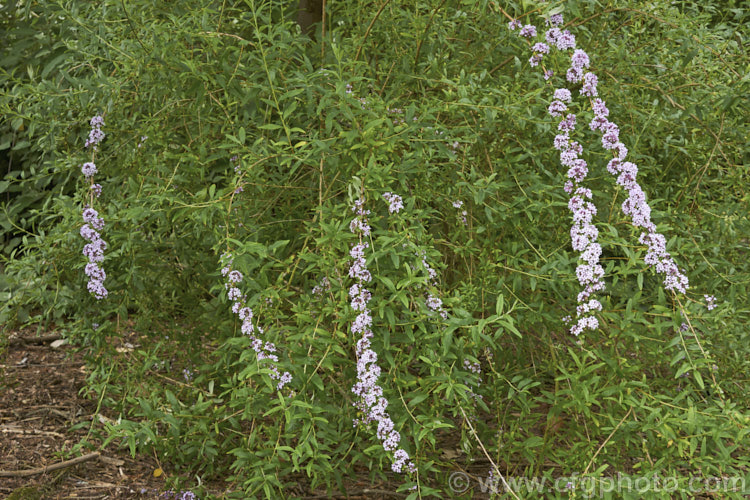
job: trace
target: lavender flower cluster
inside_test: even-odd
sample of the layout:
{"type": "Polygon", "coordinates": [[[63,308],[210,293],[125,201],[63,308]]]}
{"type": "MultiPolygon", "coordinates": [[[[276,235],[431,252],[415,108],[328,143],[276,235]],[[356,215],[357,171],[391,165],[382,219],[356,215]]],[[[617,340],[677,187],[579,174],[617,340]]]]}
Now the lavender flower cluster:
{"type": "MultiPolygon", "coordinates": [[[[444,307],[441,299],[430,292],[426,292],[426,297],[425,304],[427,308],[439,314],[444,319],[448,319],[448,314],[444,307]]],[[[428,263],[426,257],[426,252],[422,251],[415,254],[417,257],[421,259],[422,264],[428,275],[428,283],[433,287],[438,288],[437,273],[428,263]]]]}
{"type": "Polygon", "coordinates": [[[397,126],[400,125],[404,125],[406,122],[403,116],[405,111],[401,108],[387,108],[387,113],[396,117],[392,121],[393,125],[397,126]]]}
{"type": "MultiPolygon", "coordinates": [[[[463,365],[464,369],[478,375],[477,388],[481,386],[483,380],[481,376],[482,372],[480,363],[473,363],[467,359],[463,359],[463,365]]],[[[470,389],[469,390],[470,395],[476,400],[483,399],[483,396],[477,393],[474,390],[470,389]]]]}
{"type": "Polygon", "coordinates": [[[96,115],[91,119],[90,124],[91,128],[88,139],[85,144],[86,149],[92,145],[94,150],[98,149],[98,144],[102,142],[105,137],[105,135],[101,129],[104,125],[104,121],[102,115],[96,115]]]}
{"type": "Polygon", "coordinates": [[[325,292],[331,291],[331,284],[329,278],[324,276],[318,285],[314,286],[312,290],[312,294],[320,298],[325,292]]]}
{"type": "Polygon", "coordinates": [[[447,319],[448,315],[447,311],[443,308],[443,304],[441,299],[428,292],[426,300],[426,305],[429,309],[438,313],[443,319],[447,319]]]}
{"type": "Polygon", "coordinates": [[[467,217],[468,213],[467,213],[466,209],[463,208],[463,201],[461,200],[457,200],[452,202],[452,206],[458,210],[461,210],[461,219],[462,223],[464,226],[468,225],[467,217]]]}
{"type": "Polygon", "coordinates": [[[355,420],[355,424],[360,423],[367,425],[374,422],[377,426],[377,436],[381,441],[385,450],[394,453],[392,469],[396,473],[417,471],[415,465],[410,461],[408,453],[398,446],[402,437],[394,428],[394,423],[387,412],[388,401],[383,395],[383,389],[376,383],[382,371],[377,364],[378,357],[371,345],[372,333],[372,317],[368,305],[373,295],[364,287],[373,277],[367,267],[365,252],[369,245],[361,240],[371,233],[368,218],[369,210],[364,210],[364,199],[358,199],[352,209],[357,215],[350,225],[351,231],[359,236],[359,243],[353,246],[350,252],[352,260],[349,270],[349,276],[357,281],[349,290],[350,305],[358,314],[351,326],[352,334],[361,336],[356,345],[357,367],[357,380],[351,391],[358,397],[354,404],[364,415],[361,420],[355,420]]]}
{"type": "Polygon", "coordinates": [[[469,359],[464,359],[463,364],[465,369],[479,375],[480,373],[481,375],[481,367],[479,363],[474,363],[468,360],[469,359]]]}
{"type": "Polygon", "coordinates": [[[154,489],[140,488],[140,494],[143,495],[150,494],[152,498],[158,498],[168,500],[198,500],[198,497],[191,491],[181,491],[167,490],[160,494],[154,489]]]}
{"type": "Polygon", "coordinates": [[[221,258],[222,267],[221,272],[225,279],[225,287],[228,292],[228,298],[233,301],[232,312],[237,314],[242,323],[241,332],[250,338],[252,347],[256,354],[258,360],[268,359],[272,361],[270,377],[277,382],[277,390],[281,390],[293,379],[289,372],[280,373],[276,365],[280,361],[276,353],[276,346],[270,341],[265,342],[254,334],[262,335],[264,332],[261,326],[253,324],[254,313],[252,309],[246,305],[247,297],[243,295],[238,286],[243,280],[242,272],[232,269],[233,260],[231,254],[224,254],[221,258]]]}
{"type": "MultiPolygon", "coordinates": [[[[644,262],[665,276],[665,289],[685,293],[688,287],[688,279],[677,267],[666,248],[666,240],[664,236],[656,232],[656,227],[650,218],[651,209],[646,200],[646,196],[636,179],[638,169],[636,165],[625,160],[628,150],[620,140],[618,126],[607,119],[609,112],[604,101],[597,97],[598,76],[586,69],[590,66],[590,58],[582,49],[576,49],[575,37],[567,30],[562,31],[559,27],[563,22],[562,15],[556,14],[547,21],[550,27],[545,34],[546,43],[530,44],[534,54],[529,62],[533,66],[538,65],[551,46],[561,51],[573,49],[566,77],[567,82],[581,85],[579,94],[590,98],[594,117],[589,125],[592,131],[600,131],[602,135],[602,146],[614,154],[606,169],[616,177],[617,183],[627,191],[628,197],[622,204],[623,213],[630,216],[634,226],[646,230],[639,236],[639,242],[648,247],[644,262]]],[[[583,148],[569,136],[575,130],[576,115],[565,114],[573,96],[568,88],[555,89],[554,99],[547,110],[552,117],[563,117],[558,125],[560,132],[555,138],[554,147],[559,150],[561,163],[569,168],[565,191],[572,195],[569,202],[569,208],[573,214],[573,225],[571,232],[573,248],[581,252],[581,259],[585,262],[577,267],[577,277],[584,289],[578,296],[577,314],[580,320],[571,328],[571,333],[577,335],[587,328],[594,329],[598,327],[598,320],[592,316],[593,312],[601,310],[601,305],[598,300],[590,299],[591,294],[604,289],[603,270],[598,262],[602,247],[596,242],[598,232],[591,222],[597,208],[590,201],[592,191],[579,185],[588,175],[588,167],[585,161],[579,157],[583,148]]],[[[531,39],[536,36],[536,28],[532,25],[521,26],[520,21],[514,20],[508,25],[511,30],[519,29],[519,36],[531,39]]],[[[549,79],[553,73],[544,69],[545,80],[549,79]]]]}
{"type": "Polygon", "coordinates": [[[402,197],[399,195],[389,192],[387,192],[382,195],[385,200],[389,203],[389,214],[397,213],[404,207],[402,197]]]}
{"type": "Polygon", "coordinates": [[[709,311],[714,309],[716,306],[716,297],[712,295],[706,295],[708,294],[704,295],[704,299],[706,300],[706,306],[709,311]]]}
{"type": "MultiPolygon", "coordinates": [[[[107,248],[107,244],[101,237],[100,232],[104,226],[104,221],[95,209],[86,204],[82,213],[84,224],[80,229],[80,235],[88,242],[84,247],[82,252],[89,262],[85,267],[84,271],[89,280],[87,286],[88,291],[98,300],[108,297],[108,292],[104,285],[106,274],[100,264],[104,258],[104,252],[107,248]]],[[[92,146],[95,151],[97,146],[103,139],[105,135],[100,128],[104,125],[103,116],[95,115],[90,122],[92,128],[85,146],[92,146]]],[[[91,196],[97,198],[101,195],[102,186],[93,182],[93,176],[98,172],[92,157],[92,162],[87,162],[82,165],[81,170],[86,179],[90,184],[91,196]]]]}
{"type": "Polygon", "coordinates": [[[89,242],[83,248],[83,255],[87,257],[89,262],[86,266],[84,271],[89,278],[87,288],[98,301],[107,297],[108,292],[104,285],[106,274],[99,264],[103,261],[103,253],[107,248],[107,244],[101,237],[99,232],[104,226],[104,222],[95,209],[88,207],[83,210],[83,219],[85,223],[80,229],[80,233],[83,238],[89,242]]]}

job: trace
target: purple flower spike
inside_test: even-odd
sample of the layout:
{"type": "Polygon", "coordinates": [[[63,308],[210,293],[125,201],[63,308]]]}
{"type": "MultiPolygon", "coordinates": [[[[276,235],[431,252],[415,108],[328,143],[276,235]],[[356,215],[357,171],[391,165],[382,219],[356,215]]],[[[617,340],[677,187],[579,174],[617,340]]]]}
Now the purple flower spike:
{"type": "MultiPolygon", "coordinates": [[[[373,295],[365,288],[365,284],[371,280],[371,275],[367,267],[365,252],[369,245],[361,240],[371,232],[367,216],[370,212],[364,209],[364,199],[358,199],[353,210],[357,215],[350,224],[350,231],[359,236],[360,242],[352,247],[350,254],[352,261],[348,274],[357,281],[349,290],[352,309],[359,312],[350,328],[352,333],[360,337],[356,344],[357,370],[357,380],[352,389],[356,397],[354,405],[364,415],[353,423],[371,424],[375,422],[377,429],[376,434],[386,451],[394,452],[392,471],[399,473],[406,471],[415,473],[416,467],[409,459],[409,454],[398,446],[402,436],[394,429],[394,424],[387,412],[388,401],[383,395],[383,388],[377,384],[381,371],[377,363],[378,355],[371,347],[371,340],[374,336],[372,329],[373,320],[368,304],[373,295]]],[[[401,198],[391,193],[384,193],[384,198],[393,206],[395,200],[400,204],[401,198]]]]}
{"type": "Polygon", "coordinates": [[[605,118],[610,114],[605,102],[601,99],[597,98],[592,101],[592,109],[594,113],[596,118],[605,118]]]}
{"type": "MultiPolygon", "coordinates": [[[[84,273],[89,279],[87,289],[98,300],[108,297],[108,292],[104,285],[106,274],[99,264],[103,261],[107,245],[99,233],[105,225],[103,220],[94,208],[86,206],[81,214],[85,224],[80,228],[80,235],[90,243],[83,246],[82,254],[90,261],[85,267],[84,273]]],[[[94,150],[106,135],[100,130],[104,123],[103,118],[97,114],[90,121],[92,129],[85,146],[88,147],[94,145],[94,150]]],[[[91,181],[98,170],[92,160],[83,164],[80,170],[87,180],[91,181]]],[[[101,194],[102,189],[101,185],[91,183],[90,190],[97,199],[101,194]]]]}
{"type": "MultiPolygon", "coordinates": [[[[616,179],[618,184],[626,190],[628,197],[622,204],[623,213],[631,217],[633,225],[646,231],[639,238],[640,243],[648,247],[643,261],[658,273],[664,274],[664,289],[685,293],[689,286],[688,278],[680,271],[666,249],[666,237],[656,232],[656,225],[650,220],[651,209],[646,200],[646,195],[637,181],[638,168],[634,163],[625,161],[629,150],[621,140],[619,126],[608,120],[609,112],[605,102],[598,97],[598,77],[592,72],[583,72],[590,64],[589,55],[577,48],[571,56],[570,66],[567,72],[567,80],[574,84],[582,81],[580,95],[590,97],[594,116],[589,124],[590,130],[602,132],[601,144],[607,150],[612,151],[613,157],[607,165],[607,169],[616,179]]],[[[554,147],[560,151],[561,164],[569,167],[565,191],[572,192],[577,184],[584,180],[588,172],[586,162],[578,157],[580,151],[576,150],[569,138],[575,127],[575,117],[569,114],[557,125],[562,134],[555,136],[554,147]]],[[[586,250],[595,241],[598,234],[593,226],[586,226],[591,210],[584,210],[587,204],[573,196],[570,207],[577,225],[570,230],[574,249],[584,252],[581,256],[594,255],[586,250]]],[[[590,302],[583,303],[593,292],[603,289],[603,282],[597,278],[596,267],[579,269],[578,276],[585,288],[579,296],[578,316],[597,310],[590,302]]],[[[567,30],[563,32],[554,27],[546,32],[547,42],[560,50],[575,49],[575,38],[567,30]]],[[[599,323],[592,316],[583,316],[570,331],[576,335],[599,323]]],[[[555,93],[556,100],[550,105],[549,112],[552,116],[562,116],[562,103],[564,95],[555,93]]]]}
{"type": "Polygon", "coordinates": [[[93,128],[100,128],[104,125],[104,121],[102,116],[101,115],[97,115],[91,118],[90,125],[93,128]]]}
{"type": "MultiPolygon", "coordinates": [[[[572,214],[573,222],[570,233],[573,250],[580,252],[580,262],[576,270],[576,275],[583,291],[578,294],[577,321],[570,329],[572,334],[578,335],[585,330],[598,328],[598,321],[592,314],[601,310],[600,302],[589,297],[595,292],[603,290],[605,286],[603,279],[604,271],[599,262],[601,247],[596,241],[599,233],[592,221],[597,212],[595,205],[589,201],[592,197],[591,190],[581,185],[589,173],[586,161],[578,156],[583,153],[583,148],[578,142],[570,140],[570,136],[576,129],[576,115],[568,114],[558,122],[558,129],[563,133],[556,135],[553,146],[560,152],[560,161],[563,166],[569,167],[567,174],[569,180],[565,182],[564,191],[571,195],[568,206],[572,214]]],[[[554,100],[548,109],[550,116],[562,117],[567,108],[563,101],[568,102],[572,100],[571,92],[566,88],[555,89],[554,100]]]]}
{"type": "Polygon", "coordinates": [[[570,67],[566,73],[566,78],[569,82],[574,83],[578,83],[583,77],[583,72],[580,68],[570,67]]]}
{"type": "MultiPolygon", "coordinates": [[[[576,123],[576,115],[571,114],[567,114],[566,118],[559,123],[558,128],[560,131],[567,132],[571,132],[575,129],[576,123]]],[[[560,148],[555,148],[558,149],[560,148]]]]}
{"type": "Polygon", "coordinates": [[[258,361],[270,360],[271,379],[277,382],[276,388],[279,392],[293,379],[289,372],[281,373],[276,365],[279,361],[279,357],[275,354],[276,348],[274,344],[268,341],[265,342],[254,334],[263,334],[263,329],[259,326],[253,324],[254,313],[252,309],[246,305],[246,299],[236,285],[242,282],[244,277],[240,271],[232,270],[233,261],[231,255],[225,253],[221,258],[221,273],[225,278],[225,287],[228,291],[228,300],[233,301],[232,312],[236,314],[242,322],[240,331],[249,337],[251,346],[256,353],[258,361]]]}
{"type": "Polygon", "coordinates": [[[98,300],[102,300],[108,296],[108,291],[104,286],[102,281],[91,279],[88,283],[87,288],[92,295],[98,300]]]}

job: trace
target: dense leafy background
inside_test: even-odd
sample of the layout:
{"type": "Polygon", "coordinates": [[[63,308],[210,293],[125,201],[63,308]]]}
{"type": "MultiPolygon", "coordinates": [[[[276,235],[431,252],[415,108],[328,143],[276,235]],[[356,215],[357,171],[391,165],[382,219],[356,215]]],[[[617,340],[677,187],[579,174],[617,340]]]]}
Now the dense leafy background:
{"type": "MultiPolygon", "coordinates": [[[[90,394],[116,423],[97,429],[113,445],[159,455],[175,485],[209,495],[198,483],[223,479],[228,497],[295,495],[310,488],[341,489],[357,473],[404,489],[417,484],[414,496],[450,495],[448,474],[464,467],[485,478],[493,460],[507,476],[557,478],[579,472],[595,478],[627,474],[686,478],[748,475],[749,260],[747,11],[738,2],[576,1],[541,4],[503,2],[502,9],[542,27],[544,14],[559,8],[600,78],[599,89],[639,170],[659,230],[669,237],[669,250],[691,279],[690,293],[678,300],[664,293],[659,278],[641,264],[645,251],[619,207],[624,198],[605,169],[605,155],[594,133],[580,131],[589,156],[607,283],[600,330],[574,339],[560,319],[575,309],[577,255],[570,249],[564,177],[553,148],[554,126],[545,112],[551,89],[528,61],[527,44],[511,33],[497,3],[479,0],[327,2],[326,25],[311,42],[294,23],[296,3],[271,0],[83,1],[10,2],[0,9],[0,152],[3,170],[0,185],[0,320],[5,326],[54,324],[91,355],[90,394]],[[373,228],[369,265],[374,275],[372,306],[388,407],[420,472],[405,480],[390,473],[390,459],[369,429],[352,427],[351,386],[355,377],[353,312],[347,304],[350,206],[358,195],[366,198],[373,228]],[[104,217],[109,298],[98,303],[86,293],[79,230],[86,186],[80,173],[89,118],[104,112],[107,137],[96,158],[104,193],[96,205],[104,217]],[[233,251],[259,322],[279,348],[283,367],[294,374],[294,397],[280,398],[239,331],[225,296],[217,261],[224,251],[233,251]],[[451,316],[445,322],[424,306],[425,292],[440,294],[451,316]],[[407,209],[389,217],[384,191],[402,194],[407,209]],[[140,342],[132,349],[116,349],[123,334],[136,331],[140,342]],[[430,284],[421,256],[440,273],[438,287],[430,284]],[[681,311],[688,312],[694,330],[680,335],[681,311]],[[326,276],[332,288],[318,297],[310,291],[326,276]],[[708,313],[702,295],[715,294],[720,307],[708,313]],[[481,381],[463,365],[481,361],[481,381]]],[[[561,74],[567,61],[551,56],[547,61],[561,74]]]]}

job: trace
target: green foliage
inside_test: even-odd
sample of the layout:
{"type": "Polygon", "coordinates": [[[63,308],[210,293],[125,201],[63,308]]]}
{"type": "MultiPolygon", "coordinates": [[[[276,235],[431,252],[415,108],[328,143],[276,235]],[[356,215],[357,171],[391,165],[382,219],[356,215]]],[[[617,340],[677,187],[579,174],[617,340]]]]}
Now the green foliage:
{"type": "MultiPolygon", "coordinates": [[[[571,251],[565,180],[552,146],[555,125],[546,117],[550,91],[493,1],[328,2],[327,24],[314,43],[299,32],[291,3],[274,0],[151,2],[53,0],[0,6],[0,100],[1,204],[0,322],[6,325],[60,321],[92,360],[88,389],[111,421],[98,430],[110,444],[158,456],[177,487],[226,478],[227,498],[284,497],[295,487],[344,490],[355,475],[400,481],[411,496],[457,496],[447,481],[451,472],[489,458],[509,477],[584,476],[595,481],[621,474],[681,478],[680,493],[691,496],[685,478],[748,475],[748,359],[748,166],[746,12],[736,3],[577,1],[556,5],[600,75],[599,89],[620,129],[669,250],[692,281],[687,297],[666,296],[659,276],[643,267],[644,248],[620,208],[624,196],[605,170],[605,152],[589,130],[580,133],[589,161],[607,284],[598,331],[573,339],[560,319],[575,310],[577,256],[571,251]],[[397,479],[372,428],[353,427],[352,385],[356,377],[354,312],[348,304],[351,205],[359,196],[365,198],[372,228],[368,258],[379,365],[388,409],[420,474],[397,479]],[[99,303],[87,294],[79,230],[87,187],[80,172],[90,117],[103,112],[107,137],[96,157],[103,193],[96,206],[103,216],[108,299],[99,303]],[[278,348],[281,366],[293,374],[293,396],[277,394],[267,363],[258,360],[230,310],[217,262],[224,251],[232,251],[258,325],[278,348]],[[405,209],[390,216],[381,195],[388,190],[403,195],[405,209]],[[440,296],[450,314],[445,321],[424,305],[426,292],[440,296]],[[716,294],[720,306],[709,314],[702,294],[716,294]],[[319,295],[311,291],[325,276],[332,286],[319,295]],[[482,365],[481,381],[463,361],[482,365]],[[439,284],[432,283],[424,263],[438,271],[439,284]],[[684,313],[692,328],[681,332],[684,313]]],[[[509,2],[506,11],[543,26],[532,2],[509,2]]],[[[551,68],[564,75],[565,60],[549,56],[551,68]]],[[[471,471],[486,478],[489,462],[471,471]]]]}

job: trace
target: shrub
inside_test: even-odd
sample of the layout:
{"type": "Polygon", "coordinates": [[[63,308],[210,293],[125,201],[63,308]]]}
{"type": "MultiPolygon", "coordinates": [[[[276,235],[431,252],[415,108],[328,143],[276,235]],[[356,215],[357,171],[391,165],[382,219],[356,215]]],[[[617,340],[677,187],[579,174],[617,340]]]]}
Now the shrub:
{"type": "MultiPolygon", "coordinates": [[[[411,497],[464,494],[448,478],[460,467],[490,479],[578,477],[575,489],[598,488],[615,473],[680,478],[679,491],[688,496],[690,475],[707,479],[748,473],[746,371],[748,367],[747,296],[746,125],[741,9],[720,12],[689,2],[566,2],[567,38],[551,47],[541,24],[564,7],[507,4],[507,15],[492,2],[431,2],[332,2],[315,43],[297,28],[289,2],[258,0],[215,2],[182,1],[168,8],[149,1],[84,3],[65,0],[3,8],[2,33],[14,48],[2,51],[0,149],[13,161],[0,186],[4,199],[3,324],[57,320],[88,355],[92,369],[87,388],[114,422],[101,429],[106,443],[157,455],[173,475],[171,488],[192,487],[191,480],[227,479],[227,498],[292,496],[292,488],[343,490],[355,474],[394,482],[411,497]],[[106,298],[89,295],[86,283],[94,272],[81,254],[81,213],[92,201],[86,141],[92,116],[106,116],[106,136],[96,152],[97,216],[106,221],[106,298]],[[571,217],[588,200],[597,207],[577,219],[582,233],[598,235],[571,249],[571,217]],[[587,321],[570,336],[561,318],[578,314],[587,321]],[[573,127],[572,106],[580,124],[598,118],[618,126],[614,127],[573,127]],[[558,52],[567,46],[573,57],[570,96],[561,90],[572,61],[558,52]],[[586,175],[565,172],[585,155],[586,175]],[[513,17],[524,20],[515,33],[506,26],[513,17]]],[[[479,494],[480,481],[464,495],[479,494]]]]}

